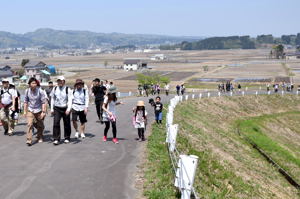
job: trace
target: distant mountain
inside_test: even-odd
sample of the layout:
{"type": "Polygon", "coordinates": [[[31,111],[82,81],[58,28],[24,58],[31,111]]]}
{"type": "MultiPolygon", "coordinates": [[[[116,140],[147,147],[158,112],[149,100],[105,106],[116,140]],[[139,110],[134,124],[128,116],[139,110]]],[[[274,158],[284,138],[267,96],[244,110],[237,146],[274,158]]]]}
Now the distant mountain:
{"type": "Polygon", "coordinates": [[[15,34],[7,32],[0,31],[0,48],[21,47],[43,46],[43,47],[52,49],[59,48],[64,48],[68,47],[77,48],[88,48],[92,46],[97,46],[110,45],[115,46],[136,45],[159,44],[175,43],[179,43],[183,41],[195,41],[203,38],[200,37],[184,37],[169,36],[159,35],[137,34],[108,33],[98,33],[87,31],[57,30],[45,28],[46,29],[39,29],[33,32],[22,34],[15,34]]]}

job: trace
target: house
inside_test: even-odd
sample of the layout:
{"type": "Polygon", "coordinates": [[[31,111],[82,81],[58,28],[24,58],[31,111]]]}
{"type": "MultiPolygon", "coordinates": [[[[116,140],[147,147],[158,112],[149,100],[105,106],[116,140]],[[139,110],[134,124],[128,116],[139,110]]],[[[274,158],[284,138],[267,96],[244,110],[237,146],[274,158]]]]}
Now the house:
{"type": "Polygon", "coordinates": [[[150,60],[157,61],[165,60],[168,58],[163,54],[156,54],[150,58],[152,59],[150,60]]]}
{"type": "Polygon", "coordinates": [[[137,59],[125,59],[123,65],[124,70],[129,71],[135,71],[140,69],[147,68],[147,63],[142,61],[143,60],[137,59]]]}
{"type": "Polygon", "coordinates": [[[296,52],[292,53],[287,53],[285,56],[285,57],[287,60],[291,60],[300,59],[300,52],[296,52]]]}
{"type": "Polygon", "coordinates": [[[9,80],[11,82],[13,82],[14,73],[13,72],[11,69],[11,67],[6,65],[7,66],[4,66],[0,67],[0,80],[4,79],[5,78],[9,80]]]}
{"type": "Polygon", "coordinates": [[[48,82],[50,79],[51,72],[50,74],[49,69],[45,63],[41,61],[35,62],[29,61],[24,67],[25,71],[25,75],[27,78],[28,79],[32,77],[34,77],[41,82],[48,82]]]}

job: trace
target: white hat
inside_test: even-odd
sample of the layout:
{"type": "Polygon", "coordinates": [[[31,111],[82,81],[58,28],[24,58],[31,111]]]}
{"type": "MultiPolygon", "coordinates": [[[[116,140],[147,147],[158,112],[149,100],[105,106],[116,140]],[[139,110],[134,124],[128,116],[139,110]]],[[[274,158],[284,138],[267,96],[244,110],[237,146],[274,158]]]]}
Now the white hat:
{"type": "Polygon", "coordinates": [[[6,78],[2,79],[1,83],[2,82],[9,82],[10,83],[9,79],[6,78]]]}
{"type": "Polygon", "coordinates": [[[60,76],[56,79],[59,80],[63,80],[61,81],[65,80],[64,76],[60,76]]]}

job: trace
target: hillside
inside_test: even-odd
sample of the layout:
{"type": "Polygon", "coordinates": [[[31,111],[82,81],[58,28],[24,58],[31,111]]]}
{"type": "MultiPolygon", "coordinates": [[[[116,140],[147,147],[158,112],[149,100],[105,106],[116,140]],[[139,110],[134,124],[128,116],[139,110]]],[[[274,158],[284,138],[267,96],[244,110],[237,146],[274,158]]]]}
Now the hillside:
{"type": "Polygon", "coordinates": [[[42,46],[48,48],[63,48],[67,47],[80,48],[87,48],[93,46],[110,45],[114,46],[131,45],[163,44],[168,43],[178,43],[186,40],[190,41],[194,41],[202,38],[198,37],[179,37],[159,35],[135,34],[109,33],[98,33],[87,31],[60,30],[57,30],[46,28],[42,29],[39,29],[33,32],[22,34],[15,34],[7,32],[0,31],[0,48],[19,47],[42,46]]]}
{"type": "MultiPolygon", "coordinates": [[[[177,147],[181,153],[197,155],[200,159],[195,180],[195,187],[201,198],[257,198],[278,198],[291,199],[300,198],[299,191],[294,187],[255,149],[248,143],[247,139],[252,141],[289,173],[296,181],[300,182],[300,161],[299,157],[300,145],[300,97],[289,95],[284,96],[272,95],[267,96],[223,97],[189,101],[181,103],[175,110],[174,123],[178,123],[180,128],[177,140],[177,147]]],[[[174,175],[169,167],[169,162],[167,152],[163,145],[165,129],[153,127],[155,137],[151,135],[148,146],[149,153],[146,165],[146,183],[145,194],[151,198],[157,198],[161,193],[166,198],[178,198],[178,194],[172,186],[174,175]],[[165,172],[165,176],[153,181],[150,177],[159,176],[165,172]],[[161,140],[157,139],[161,136],[161,140]]]]}

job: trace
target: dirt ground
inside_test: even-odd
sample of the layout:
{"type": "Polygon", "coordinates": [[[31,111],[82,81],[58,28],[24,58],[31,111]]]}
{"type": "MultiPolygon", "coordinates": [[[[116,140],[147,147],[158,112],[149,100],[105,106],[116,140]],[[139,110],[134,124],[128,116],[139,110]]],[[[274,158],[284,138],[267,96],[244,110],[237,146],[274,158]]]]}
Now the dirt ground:
{"type": "Polygon", "coordinates": [[[176,84],[185,82],[192,78],[270,78],[275,80],[276,77],[290,77],[295,84],[300,83],[300,72],[296,70],[300,68],[300,60],[272,60],[268,59],[269,49],[256,49],[254,50],[214,50],[192,51],[164,51],[145,53],[136,53],[132,52],[128,53],[104,54],[100,54],[91,56],[68,56],[45,58],[36,57],[34,54],[24,55],[12,55],[10,60],[5,60],[0,58],[1,65],[9,64],[14,68],[20,67],[21,60],[25,58],[37,61],[42,61],[49,65],[53,65],[67,77],[70,82],[74,82],[76,78],[81,78],[88,82],[97,77],[101,79],[106,79],[114,81],[123,91],[134,90],[137,84],[133,77],[135,72],[128,72],[116,68],[122,66],[124,58],[140,58],[146,60],[152,71],[157,71],[163,73],[170,72],[176,72],[175,78],[172,79],[171,86],[173,89],[176,84]],[[149,58],[156,54],[163,54],[167,56],[167,59],[163,61],[153,61],[149,58]],[[208,71],[204,71],[204,66],[208,66],[208,71]],[[104,62],[108,63],[107,67],[104,66],[104,62]]]}

